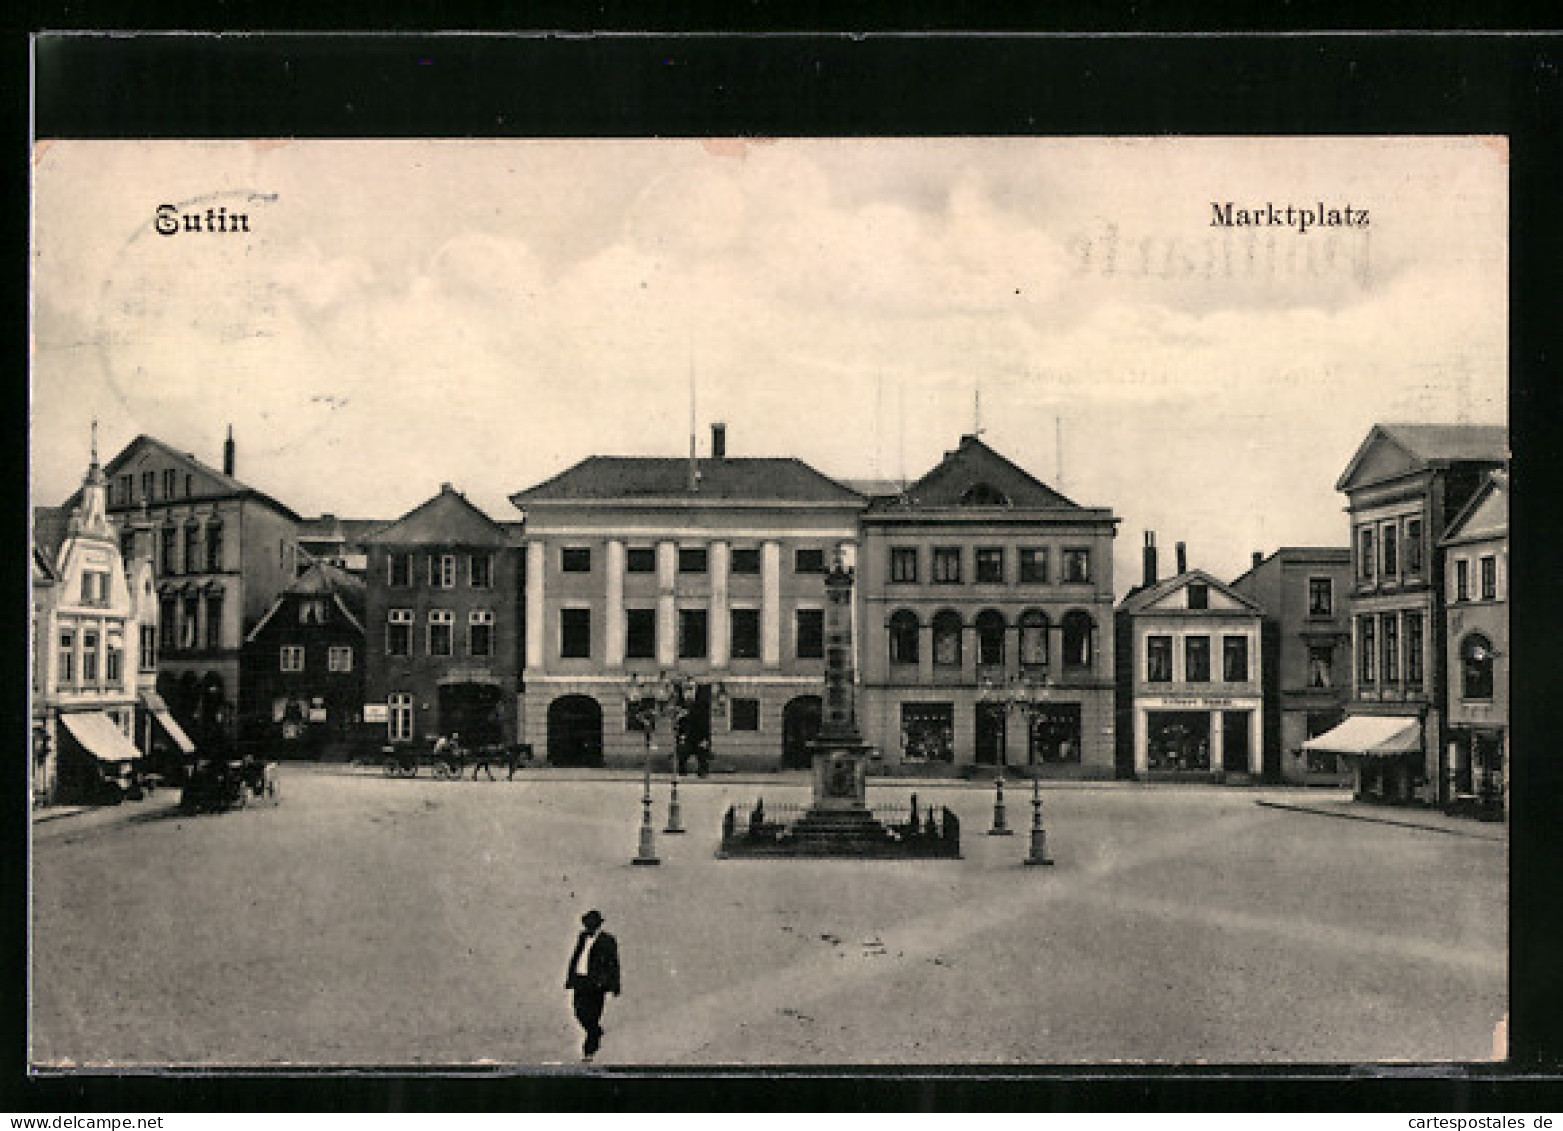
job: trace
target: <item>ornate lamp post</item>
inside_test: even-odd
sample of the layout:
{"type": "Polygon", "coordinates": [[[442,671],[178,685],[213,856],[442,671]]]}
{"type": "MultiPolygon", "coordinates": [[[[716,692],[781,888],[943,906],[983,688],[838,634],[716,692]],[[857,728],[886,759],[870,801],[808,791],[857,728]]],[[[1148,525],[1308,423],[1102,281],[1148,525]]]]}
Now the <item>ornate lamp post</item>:
{"type": "MultiPolygon", "coordinates": [[[[1015,673],[1001,682],[986,680],[979,690],[979,701],[1003,704],[1007,715],[1025,718],[1029,742],[1034,727],[1036,714],[1044,700],[1039,693],[1043,688],[1015,673]]],[[[1046,834],[1043,824],[1039,773],[1033,768],[1032,806],[1033,810],[1030,851],[1025,861],[1026,865],[1050,865],[1055,862],[1046,855],[1046,834]]],[[[994,827],[989,835],[1009,835],[1011,831],[1006,827],[1003,806],[1002,763],[995,803],[994,827]]]]}
{"type": "MultiPolygon", "coordinates": [[[[644,779],[639,850],[632,863],[639,865],[655,865],[661,863],[655,851],[655,837],[651,814],[651,762],[655,734],[659,720],[666,720],[671,724],[669,733],[676,733],[677,722],[688,712],[685,704],[692,682],[686,678],[660,673],[655,683],[648,683],[638,675],[633,676],[626,692],[626,707],[645,735],[644,779]]],[[[670,833],[682,833],[677,796],[677,778],[675,759],[668,828],[663,831],[670,833]]]]}

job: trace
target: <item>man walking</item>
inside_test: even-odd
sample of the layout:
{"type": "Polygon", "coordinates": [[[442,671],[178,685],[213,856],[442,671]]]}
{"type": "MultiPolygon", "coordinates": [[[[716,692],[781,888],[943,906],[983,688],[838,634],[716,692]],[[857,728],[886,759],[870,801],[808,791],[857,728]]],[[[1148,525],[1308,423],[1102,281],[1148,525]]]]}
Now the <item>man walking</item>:
{"type": "Polygon", "coordinates": [[[583,1059],[590,1062],[598,1050],[603,1032],[600,1022],[607,993],[620,994],[620,972],[616,939],[601,928],[603,916],[595,908],[582,916],[583,929],[578,937],[568,968],[565,989],[573,991],[575,1016],[585,1032],[583,1059]]]}

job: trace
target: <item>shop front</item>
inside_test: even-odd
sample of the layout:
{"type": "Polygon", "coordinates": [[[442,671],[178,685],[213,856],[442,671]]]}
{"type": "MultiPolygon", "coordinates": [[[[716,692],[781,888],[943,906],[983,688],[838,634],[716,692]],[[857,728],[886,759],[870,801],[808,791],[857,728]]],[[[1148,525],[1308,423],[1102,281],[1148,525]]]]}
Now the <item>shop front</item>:
{"type": "Polygon", "coordinates": [[[1175,699],[1170,697],[1141,703],[1136,713],[1135,742],[1136,774],[1144,780],[1182,780],[1245,781],[1259,776],[1262,769],[1262,720],[1259,699],[1234,697],[1175,699]]]}
{"type": "Polygon", "coordinates": [[[1448,773],[1450,778],[1446,792],[1451,808],[1460,811],[1468,811],[1479,815],[1501,817],[1506,807],[1506,733],[1503,727],[1472,727],[1450,727],[1448,773]]]}
{"type": "Polygon", "coordinates": [[[1415,716],[1391,715],[1351,715],[1336,727],[1304,742],[1304,754],[1329,753],[1344,756],[1352,772],[1354,794],[1358,799],[1400,803],[1411,802],[1418,787],[1423,784],[1425,762],[1421,719],[1415,716]]]}

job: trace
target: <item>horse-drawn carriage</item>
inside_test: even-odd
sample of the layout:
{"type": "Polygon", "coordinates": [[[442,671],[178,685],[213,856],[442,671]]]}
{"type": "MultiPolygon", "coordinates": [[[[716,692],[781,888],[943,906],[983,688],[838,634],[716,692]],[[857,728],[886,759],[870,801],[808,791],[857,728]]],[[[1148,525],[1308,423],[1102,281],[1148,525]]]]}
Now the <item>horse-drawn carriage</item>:
{"type": "Polygon", "coordinates": [[[244,807],[252,801],[265,801],[276,805],[280,800],[280,777],[278,764],[248,756],[237,759],[199,757],[189,771],[181,793],[180,808],[186,813],[217,812],[244,807]]]}

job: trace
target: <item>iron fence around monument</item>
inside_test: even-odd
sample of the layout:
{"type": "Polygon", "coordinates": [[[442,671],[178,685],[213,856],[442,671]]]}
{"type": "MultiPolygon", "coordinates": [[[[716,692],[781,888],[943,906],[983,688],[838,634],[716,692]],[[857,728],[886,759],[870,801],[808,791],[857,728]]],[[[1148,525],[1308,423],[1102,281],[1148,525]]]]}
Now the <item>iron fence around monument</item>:
{"type": "MultiPolygon", "coordinates": [[[[949,807],[909,803],[884,802],[854,812],[867,814],[876,830],[874,837],[886,850],[885,855],[938,856],[958,857],[960,853],[960,820],[949,807]]],[[[724,849],[801,849],[809,839],[808,819],[819,811],[807,804],[792,802],[766,803],[762,797],[753,802],[730,805],[723,818],[722,835],[724,849]]],[[[856,847],[864,847],[860,840],[856,847]]]]}

